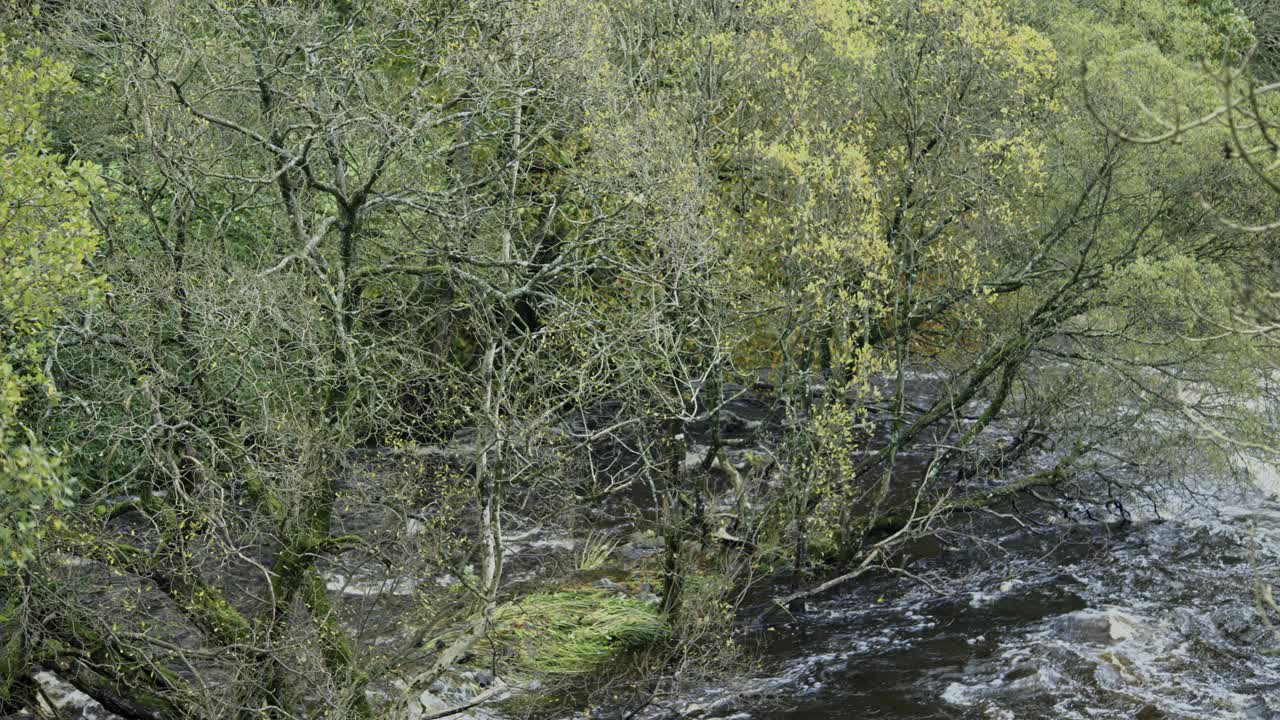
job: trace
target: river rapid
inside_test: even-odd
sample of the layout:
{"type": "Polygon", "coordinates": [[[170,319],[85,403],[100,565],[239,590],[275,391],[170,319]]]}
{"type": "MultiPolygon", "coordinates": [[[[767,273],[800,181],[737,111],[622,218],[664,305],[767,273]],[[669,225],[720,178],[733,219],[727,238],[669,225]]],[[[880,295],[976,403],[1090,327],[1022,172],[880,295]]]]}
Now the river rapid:
{"type": "Polygon", "coordinates": [[[1256,605],[1256,582],[1280,584],[1280,498],[1276,487],[1220,493],[1214,502],[1189,503],[1163,517],[1127,522],[1070,523],[1054,527],[1010,527],[996,545],[976,544],[938,552],[911,565],[913,576],[882,575],[810,601],[803,613],[781,625],[752,631],[760,636],[764,673],[729,690],[704,692],[679,710],[680,714],[764,720],[846,718],[940,719],[1091,718],[1280,720],[1280,653],[1280,638],[1260,618],[1256,605]]]}

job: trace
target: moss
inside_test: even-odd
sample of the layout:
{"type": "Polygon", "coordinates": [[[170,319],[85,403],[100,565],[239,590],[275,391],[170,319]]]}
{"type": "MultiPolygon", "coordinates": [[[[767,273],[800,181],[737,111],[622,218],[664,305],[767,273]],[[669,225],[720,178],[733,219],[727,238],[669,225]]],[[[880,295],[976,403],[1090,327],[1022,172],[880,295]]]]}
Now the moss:
{"type": "Polygon", "coordinates": [[[24,634],[13,628],[4,628],[3,617],[0,617],[0,629],[7,630],[8,638],[0,648],[0,711],[13,712],[22,704],[26,680],[30,670],[30,660],[28,656],[24,634]]]}
{"type": "Polygon", "coordinates": [[[512,659],[515,670],[548,675],[573,675],[594,670],[626,651],[646,646],[667,637],[669,629],[665,619],[655,605],[631,598],[586,589],[534,594],[499,606],[495,612],[494,627],[476,646],[479,655],[492,657],[497,652],[514,652],[512,659]]]}
{"type": "Polygon", "coordinates": [[[572,575],[569,584],[574,585],[590,585],[601,580],[609,580],[630,589],[635,585],[634,580],[635,570],[617,565],[608,565],[590,570],[579,570],[572,575]]]}
{"type": "Polygon", "coordinates": [[[327,594],[323,579],[313,565],[301,588],[303,599],[317,629],[323,663],[331,676],[345,683],[344,691],[349,695],[346,704],[350,717],[366,719],[373,718],[373,711],[365,691],[369,681],[368,674],[356,664],[345,632],[338,620],[327,594]]]}

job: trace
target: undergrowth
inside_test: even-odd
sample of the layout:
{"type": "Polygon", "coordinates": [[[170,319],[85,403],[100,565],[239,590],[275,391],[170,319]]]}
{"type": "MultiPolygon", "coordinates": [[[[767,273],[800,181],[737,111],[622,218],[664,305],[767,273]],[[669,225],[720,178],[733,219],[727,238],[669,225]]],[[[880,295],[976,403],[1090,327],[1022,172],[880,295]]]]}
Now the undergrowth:
{"type": "Polygon", "coordinates": [[[514,649],[516,669],[539,674],[570,675],[584,673],[600,667],[625,651],[645,647],[668,637],[670,630],[665,618],[655,604],[594,590],[585,589],[535,594],[499,606],[495,614],[494,627],[477,646],[480,655],[491,654],[496,647],[508,652],[514,649]]]}

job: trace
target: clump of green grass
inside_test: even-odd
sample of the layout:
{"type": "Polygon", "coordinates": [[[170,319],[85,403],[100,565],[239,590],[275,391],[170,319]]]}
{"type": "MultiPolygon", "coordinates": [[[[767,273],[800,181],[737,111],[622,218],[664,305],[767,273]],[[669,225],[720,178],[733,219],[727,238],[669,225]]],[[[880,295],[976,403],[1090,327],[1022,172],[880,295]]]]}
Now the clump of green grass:
{"type": "Polygon", "coordinates": [[[578,571],[588,572],[596,570],[605,566],[613,552],[617,548],[619,541],[611,538],[605,533],[592,531],[584,540],[578,558],[578,571]]]}
{"type": "Polygon", "coordinates": [[[515,651],[515,663],[522,669],[540,674],[570,675],[588,672],[601,666],[627,650],[639,648],[664,639],[669,631],[665,618],[653,604],[592,590],[572,590],[531,595],[497,607],[492,630],[481,642],[481,652],[495,648],[515,651]]]}

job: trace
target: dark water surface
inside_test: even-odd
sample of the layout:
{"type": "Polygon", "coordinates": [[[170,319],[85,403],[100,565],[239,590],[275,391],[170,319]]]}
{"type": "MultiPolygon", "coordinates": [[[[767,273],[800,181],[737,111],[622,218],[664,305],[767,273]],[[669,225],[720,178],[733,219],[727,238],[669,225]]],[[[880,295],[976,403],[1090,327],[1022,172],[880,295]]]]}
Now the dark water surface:
{"type": "Polygon", "coordinates": [[[913,573],[939,572],[933,590],[906,576],[885,576],[815,600],[798,620],[764,632],[766,676],[735,689],[739,696],[758,692],[760,700],[728,702],[725,694],[710,693],[698,701],[718,717],[748,714],[758,719],[891,718],[899,720],[934,718],[1239,718],[1280,720],[1280,654],[1280,641],[1256,614],[1255,581],[1280,582],[1280,501],[1260,492],[1218,509],[1190,508],[1165,521],[1083,525],[1009,533],[1002,544],[1007,552],[969,547],[916,563],[913,573]]]}

